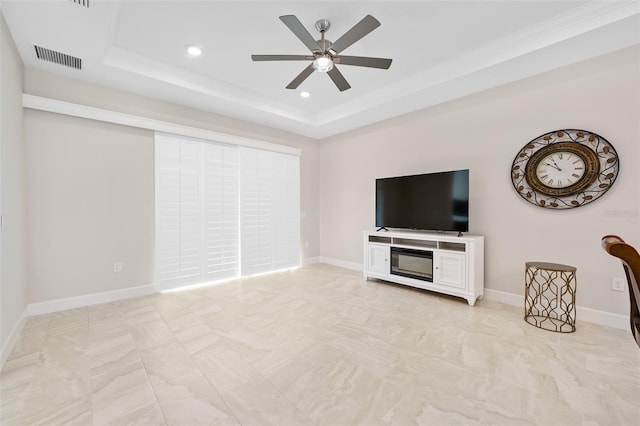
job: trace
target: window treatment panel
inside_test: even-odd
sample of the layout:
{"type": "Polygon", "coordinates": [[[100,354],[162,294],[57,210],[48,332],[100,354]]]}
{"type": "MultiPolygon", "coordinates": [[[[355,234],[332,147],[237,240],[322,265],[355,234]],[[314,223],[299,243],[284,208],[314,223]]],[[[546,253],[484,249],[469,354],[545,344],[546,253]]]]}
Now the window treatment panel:
{"type": "Polygon", "coordinates": [[[239,272],[238,175],[238,147],[183,138],[175,136],[158,134],[156,140],[156,243],[157,284],[161,290],[238,276],[239,272]]]}
{"type": "Polygon", "coordinates": [[[161,290],[299,266],[300,214],[299,156],[166,134],[156,133],[156,253],[157,285],[161,290]]]}
{"type": "Polygon", "coordinates": [[[299,230],[300,226],[299,203],[299,157],[291,155],[243,147],[240,147],[240,191],[241,266],[242,276],[299,266],[299,230]]]}

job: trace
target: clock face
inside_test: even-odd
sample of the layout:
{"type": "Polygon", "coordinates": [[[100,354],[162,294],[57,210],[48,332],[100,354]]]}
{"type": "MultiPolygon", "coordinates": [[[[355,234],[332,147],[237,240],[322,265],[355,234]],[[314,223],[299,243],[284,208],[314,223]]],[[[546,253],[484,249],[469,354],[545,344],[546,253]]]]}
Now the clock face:
{"type": "Polygon", "coordinates": [[[616,151],[608,141],[600,136],[590,132],[572,129],[551,132],[534,139],[522,148],[514,160],[511,172],[512,182],[517,192],[526,200],[541,207],[553,209],[566,209],[588,204],[603,195],[613,184],[618,174],[619,160],[616,151]]]}
{"type": "Polygon", "coordinates": [[[551,188],[565,188],[570,187],[584,177],[585,173],[585,162],[583,158],[574,153],[566,151],[557,151],[542,158],[536,168],[536,177],[541,183],[551,188]]]}
{"type": "Polygon", "coordinates": [[[545,146],[531,154],[529,160],[524,167],[526,181],[531,189],[544,196],[559,197],[564,197],[577,194],[593,183],[598,174],[600,166],[597,154],[584,145],[563,141],[545,146]]]}

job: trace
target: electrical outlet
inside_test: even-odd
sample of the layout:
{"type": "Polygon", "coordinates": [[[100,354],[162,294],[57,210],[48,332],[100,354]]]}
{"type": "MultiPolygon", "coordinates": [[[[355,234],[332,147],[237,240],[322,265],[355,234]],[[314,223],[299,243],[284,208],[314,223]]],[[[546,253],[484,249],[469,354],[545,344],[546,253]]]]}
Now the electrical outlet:
{"type": "Polygon", "coordinates": [[[123,263],[121,262],[115,262],[113,265],[113,272],[121,272],[123,269],[123,263]]]}
{"type": "Polygon", "coordinates": [[[623,292],[626,285],[626,280],[621,278],[613,278],[612,281],[612,291],[616,291],[623,292]]]}

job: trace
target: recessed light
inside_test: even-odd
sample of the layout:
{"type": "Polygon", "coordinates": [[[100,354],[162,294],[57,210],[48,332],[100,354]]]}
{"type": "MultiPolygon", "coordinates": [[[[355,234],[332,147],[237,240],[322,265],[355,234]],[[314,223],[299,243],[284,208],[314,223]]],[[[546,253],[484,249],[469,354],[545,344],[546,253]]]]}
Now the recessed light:
{"type": "Polygon", "coordinates": [[[306,98],[310,97],[310,93],[306,91],[304,91],[300,93],[300,95],[302,98],[306,98]]]}
{"type": "Polygon", "coordinates": [[[199,46],[193,45],[187,45],[186,48],[188,54],[192,56],[199,56],[202,54],[202,50],[199,46]]]}

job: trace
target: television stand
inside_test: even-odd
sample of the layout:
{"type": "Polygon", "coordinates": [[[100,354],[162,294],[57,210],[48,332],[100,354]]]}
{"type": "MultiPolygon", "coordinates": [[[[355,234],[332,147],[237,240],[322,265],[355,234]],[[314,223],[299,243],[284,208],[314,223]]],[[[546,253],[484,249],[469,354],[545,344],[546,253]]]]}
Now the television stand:
{"type": "Polygon", "coordinates": [[[363,275],[365,279],[374,278],[463,298],[472,306],[483,296],[484,284],[484,236],[479,236],[413,232],[403,232],[389,231],[381,235],[375,231],[364,231],[364,262],[363,275]]]}
{"type": "Polygon", "coordinates": [[[376,228],[376,232],[378,232],[384,230],[386,232],[388,232],[388,229],[385,227],[381,227],[377,229],[376,228]]]}

